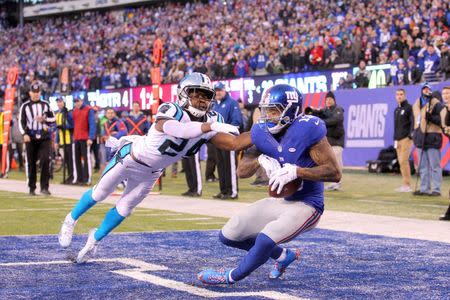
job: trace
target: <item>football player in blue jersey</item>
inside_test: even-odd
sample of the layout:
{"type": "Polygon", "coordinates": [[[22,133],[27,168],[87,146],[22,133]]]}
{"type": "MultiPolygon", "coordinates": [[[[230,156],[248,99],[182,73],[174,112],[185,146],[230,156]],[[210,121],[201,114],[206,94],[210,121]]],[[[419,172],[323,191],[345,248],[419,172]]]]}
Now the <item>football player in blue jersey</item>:
{"type": "Polygon", "coordinates": [[[283,248],[280,244],[288,242],[300,234],[314,228],[317,224],[323,212],[323,181],[338,182],[342,175],[333,151],[326,138],[326,128],[324,122],[317,117],[301,114],[302,96],[297,89],[285,84],[280,84],[267,89],[260,102],[261,116],[259,122],[252,127],[251,132],[253,147],[248,149],[238,167],[238,177],[245,178],[252,176],[261,165],[265,169],[270,179],[270,188],[280,194],[284,186],[294,180],[301,181],[296,192],[285,198],[266,198],[256,202],[240,213],[232,217],[219,233],[220,242],[228,246],[248,251],[237,267],[233,269],[216,270],[208,269],[198,274],[198,279],[205,284],[231,284],[244,278],[271,258],[275,260],[275,265],[269,274],[269,278],[279,278],[290,264],[299,258],[299,250],[283,248]]]}

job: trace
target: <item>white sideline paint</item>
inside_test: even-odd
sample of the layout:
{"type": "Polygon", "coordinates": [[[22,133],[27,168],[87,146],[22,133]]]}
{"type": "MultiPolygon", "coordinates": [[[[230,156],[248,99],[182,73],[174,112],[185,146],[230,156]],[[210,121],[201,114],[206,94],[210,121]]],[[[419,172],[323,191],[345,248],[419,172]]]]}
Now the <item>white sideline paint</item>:
{"type": "MultiPolygon", "coordinates": [[[[207,289],[186,284],[178,281],[167,279],[154,275],[146,273],[144,272],[155,271],[164,271],[169,269],[164,266],[145,262],[140,260],[128,258],[113,258],[109,259],[93,259],[88,262],[110,263],[111,262],[121,263],[128,266],[131,266],[132,268],[110,271],[110,272],[135,279],[141,281],[147,282],[152,284],[202,297],[208,298],[225,297],[244,297],[255,296],[264,297],[270,299],[302,300],[305,299],[274,291],[246,292],[222,292],[212,291],[207,289]]],[[[73,262],[68,260],[61,260],[57,261],[29,262],[0,263],[0,267],[34,266],[39,265],[73,264],[73,262]]]]}
{"type": "Polygon", "coordinates": [[[62,209],[60,208],[24,208],[20,209],[0,209],[0,212],[7,212],[24,211],[59,211],[62,209]]]}
{"type": "Polygon", "coordinates": [[[146,211],[140,211],[138,212],[134,212],[133,215],[144,216],[180,216],[184,214],[179,213],[150,213],[146,211]]]}
{"type": "Polygon", "coordinates": [[[192,218],[172,218],[169,220],[176,221],[196,221],[209,220],[213,219],[210,217],[196,217],[192,218]]]}

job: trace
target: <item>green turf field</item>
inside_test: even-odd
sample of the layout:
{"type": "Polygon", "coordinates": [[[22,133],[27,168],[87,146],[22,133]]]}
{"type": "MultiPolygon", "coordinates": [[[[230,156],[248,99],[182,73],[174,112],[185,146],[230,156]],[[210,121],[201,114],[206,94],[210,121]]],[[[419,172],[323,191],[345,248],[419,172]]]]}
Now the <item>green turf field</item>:
{"type": "MultiPolygon", "coordinates": [[[[0,191],[0,235],[47,234],[57,234],[60,228],[61,223],[65,216],[71,209],[76,201],[62,198],[37,196],[31,197],[28,194],[0,191]]],[[[114,232],[125,232],[190,230],[217,229],[221,228],[226,221],[224,218],[220,218],[178,213],[167,211],[144,209],[137,208],[131,217],[126,219],[114,232]]],[[[105,214],[111,207],[111,205],[101,203],[93,207],[78,223],[74,233],[87,233],[90,229],[98,226],[101,222],[105,214]]]]}
{"type": "MultiPolygon", "coordinates": [[[[415,197],[408,193],[397,193],[393,191],[401,184],[401,178],[399,175],[387,174],[375,174],[364,171],[345,170],[343,176],[343,191],[325,192],[325,201],[326,209],[332,210],[365,213],[371,214],[403,217],[436,220],[445,211],[449,203],[448,197],[448,193],[450,186],[450,181],[448,177],[444,177],[441,197],[415,197]]],[[[249,202],[253,202],[267,196],[267,187],[256,187],[249,185],[255,179],[251,178],[249,179],[239,179],[239,199],[236,201],[249,202]]],[[[177,178],[171,178],[170,175],[162,178],[162,194],[178,196],[187,190],[184,173],[179,173],[177,178]]],[[[204,182],[202,199],[212,199],[212,196],[219,192],[219,182],[211,183],[204,182]]],[[[16,179],[25,179],[24,173],[14,171],[10,173],[9,178],[16,179]]],[[[60,183],[61,179],[61,173],[56,173],[54,182],[60,183]]],[[[94,183],[98,178],[99,174],[94,174],[93,179],[94,183]]],[[[204,164],[201,169],[204,170],[204,164]]]]}

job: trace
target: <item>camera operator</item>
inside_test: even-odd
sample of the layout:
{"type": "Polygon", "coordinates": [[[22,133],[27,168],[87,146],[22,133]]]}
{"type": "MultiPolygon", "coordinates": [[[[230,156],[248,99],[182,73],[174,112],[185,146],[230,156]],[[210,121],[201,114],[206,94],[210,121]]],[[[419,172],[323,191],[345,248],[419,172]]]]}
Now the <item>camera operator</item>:
{"type": "Polygon", "coordinates": [[[437,98],[433,98],[431,87],[427,82],[421,87],[421,96],[416,101],[413,106],[414,121],[415,119],[413,138],[414,144],[417,148],[419,156],[419,160],[420,190],[416,190],[412,195],[420,196],[424,195],[435,196],[441,196],[442,173],[440,149],[442,145],[442,134],[441,127],[445,127],[445,120],[446,110],[437,98]]]}
{"type": "MultiPolygon", "coordinates": [[[[334,151],[338,162],[342,170],[343,164],[342,154],[343,152],[345,135],[344,126],[344,111],[342,107],[336,105],[336,100],[334,95],[331,91],[326,94],[325,104],[325,108],[321,109],[315,109],[308,106],[305,110],[305,114],[313,115],[319,117],[325,122],[327,130],[327,139],[334,151]]],[[[329,184],[325,189],[331,191],[336,191],[341,189],[341,182],[329,184]]]]}

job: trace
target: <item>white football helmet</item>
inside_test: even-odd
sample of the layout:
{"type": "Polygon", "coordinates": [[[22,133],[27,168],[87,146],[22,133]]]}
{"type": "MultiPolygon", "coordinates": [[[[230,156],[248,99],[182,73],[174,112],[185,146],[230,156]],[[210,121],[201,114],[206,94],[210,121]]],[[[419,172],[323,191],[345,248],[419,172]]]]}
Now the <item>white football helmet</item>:
{"type": "Polygon", "coordinates": [[[183,78],[178,85],[177,90],[178,99],[178,103],[182,108],[186,110],[194,116],[199,118],[204,116],[210,109],[215,95],[215,91],[212,84],[210,79],[207,75],[200,73],[195,72],[188,75],[183,78]],[[191,101],[189,97],[189,93],[195,90],[205,92],[211,101],[209,105],[206,110],[203,110],[193,107],[191,101]]]}

